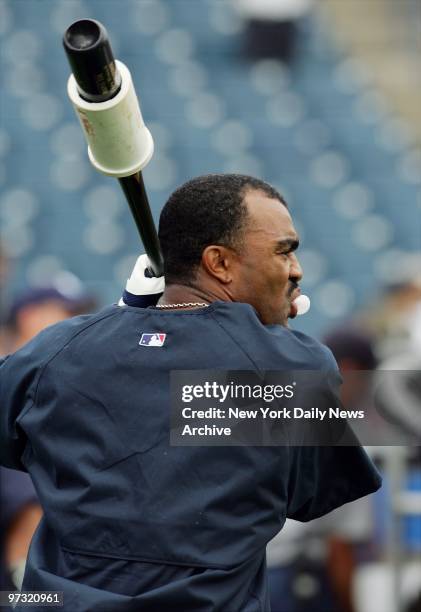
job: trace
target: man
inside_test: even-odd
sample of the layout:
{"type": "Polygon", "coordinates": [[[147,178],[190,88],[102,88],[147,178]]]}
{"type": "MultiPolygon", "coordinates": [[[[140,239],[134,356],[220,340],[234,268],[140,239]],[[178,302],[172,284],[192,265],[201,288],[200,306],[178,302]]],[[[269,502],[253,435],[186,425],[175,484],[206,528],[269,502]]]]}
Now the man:
{"type": "MultiPolygon", "coordinates": [[[[294,303],[302,273],[295,254],[299,241],[283,198],[265,182],[238,175],[216,175],[196,178],[175,191],[161,213],[159,235],[164,257],[166,288],[156,307],[111,306],[92,316],[77,318],[50,328],[4,363],[0,371],[2,461],[8,466],[28,470],[34,480],[45,514],[31,544],[23,589],[64,591],[64,610],[98,612],[139,611],[249,612],[269,610],[265,570],[265,544],[281,529],[286,517],[307,521],[379,488],[380,478],[361,448],[221,446],[170,446],[169,441],[170,394],[169,377],[171,370],[242,370],[337,369],[331,353],[317,341],[287,328],[287,321],[297,313],[294,303]],[[162,345],[150,346],[147,340],[156,334],[162,345]]],[[[124,301],[139,303],[131,284],[124,301]]]]}

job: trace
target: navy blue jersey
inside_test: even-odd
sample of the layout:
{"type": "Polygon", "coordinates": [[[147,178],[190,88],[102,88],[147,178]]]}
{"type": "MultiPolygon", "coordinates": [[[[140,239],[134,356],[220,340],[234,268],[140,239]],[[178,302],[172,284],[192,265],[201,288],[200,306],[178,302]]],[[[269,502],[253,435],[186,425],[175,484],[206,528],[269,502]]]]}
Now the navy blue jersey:
{"type": "Polygon", "coordinates": [[[247,304],[216,302],[204,309],[169,311],[146,308],[109,306],[97,314],[75,318],[49,328],[4,362],[0,370],[1,411],[0,415],[1,461],[7,466],[30,472],[45,513],[31,545],[23,589],[64,591],[64,610],[74,612],[139,611],[252,612],[269,610],[265,572],[265,544],[281,529],[287,517],[307,522],[380,487],[380,477],[361,447],[176,447],[169,444],[170,370],[216,369],[227,370],[330,370],[338,368],[329,350],[308,336],[278,325],[262,326],[253,308],[247,304]],[[141,346],[142,333],[166,338],[163,346],[141,346]]]}

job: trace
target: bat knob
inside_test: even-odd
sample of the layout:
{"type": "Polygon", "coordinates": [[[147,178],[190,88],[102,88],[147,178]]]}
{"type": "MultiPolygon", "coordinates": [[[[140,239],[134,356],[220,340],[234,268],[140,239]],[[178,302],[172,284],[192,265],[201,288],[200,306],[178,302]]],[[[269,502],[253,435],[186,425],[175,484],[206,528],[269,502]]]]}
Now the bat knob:
{"type": "Polygon", "coordinates": [[[90,102],[103,102],[112,98],[119,92],[121,85],[121,76],[117,69],[106,28],[98,20],[84,19],[75,22],[67,29],[63,37],[63,44],[81,97],[90,102]]]}

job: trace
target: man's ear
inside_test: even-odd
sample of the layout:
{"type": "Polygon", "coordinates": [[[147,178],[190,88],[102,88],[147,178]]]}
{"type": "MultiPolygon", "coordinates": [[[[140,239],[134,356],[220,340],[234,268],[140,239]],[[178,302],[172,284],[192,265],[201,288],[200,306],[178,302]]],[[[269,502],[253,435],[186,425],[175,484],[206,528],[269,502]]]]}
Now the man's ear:
{"type": "Polygon", "coordinates": [[[211,276],[224,284],[228,284],[232,282],[233,278],[233,271],[235,256],[235,254],[233,250],[220,245],[210,245],[205,248],[202,254],[202,265],[205,271],[211,276]]]}

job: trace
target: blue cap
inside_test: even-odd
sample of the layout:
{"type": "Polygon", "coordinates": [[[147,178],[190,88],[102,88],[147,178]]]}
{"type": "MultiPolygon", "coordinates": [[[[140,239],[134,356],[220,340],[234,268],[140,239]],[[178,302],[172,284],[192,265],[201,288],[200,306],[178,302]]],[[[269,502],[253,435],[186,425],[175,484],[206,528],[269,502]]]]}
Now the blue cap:
{"type": "Polygon", "coordinates": [[[23,309],[29,306],[36,305],[51,301],[59,302],[68,311],[70,315],[80,314],[92,310],[96,307],[96,301],[94,297],[84,290],[72,291],[66,291],[54,286],[47,286],[43,287],[32,287],[17,295],[10,307],[8,319],[9,323],[14,323],[19,312],[23,309]]]}

